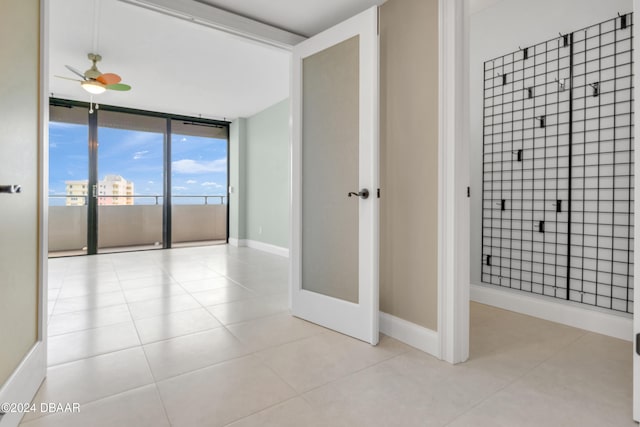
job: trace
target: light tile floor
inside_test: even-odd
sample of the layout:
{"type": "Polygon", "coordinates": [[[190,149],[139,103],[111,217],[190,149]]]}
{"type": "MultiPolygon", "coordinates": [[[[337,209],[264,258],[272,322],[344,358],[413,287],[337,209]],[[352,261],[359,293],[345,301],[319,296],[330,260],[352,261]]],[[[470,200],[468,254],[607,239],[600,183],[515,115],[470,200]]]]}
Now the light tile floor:
{"type": "Polygon", "coordinates": [[[50,260],[49,376],[37,395],[35,402],[81,403],[81,414],[28,414],[23,421],[23,427],[50,426],[130,427],[159,426],[474,426],[581,426],[636,426],[631,420],[632,347],[630,343],[474,303],[471,307],[471,360],[454,367],[385,336],[376,348],[290,316],[287,310],[287,259],[249,249],[217,246],[56,259],[50,260]]]}

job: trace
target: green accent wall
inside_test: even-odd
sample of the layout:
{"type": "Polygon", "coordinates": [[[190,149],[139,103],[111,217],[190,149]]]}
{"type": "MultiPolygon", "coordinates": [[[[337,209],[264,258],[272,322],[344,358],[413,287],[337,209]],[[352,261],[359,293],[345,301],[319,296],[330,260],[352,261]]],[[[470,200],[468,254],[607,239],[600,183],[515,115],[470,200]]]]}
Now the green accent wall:
{"type": "Polygon", "coordinates": [[[247,119],[246,126],[246,209],[245,216],[246,238],[284,248],[289,248],[289,213],[290,169],[289,100],[286,99],[247,119]]]}
{"type": "Polygon", "coordinates": [[[230,196],[230,239],[250,240],[289,249],[289,214],[290,170],[289,99],[286,99],[250,117],[235,120],[230,126],[230,184],[233,188],[233,192],[230,196]]]}

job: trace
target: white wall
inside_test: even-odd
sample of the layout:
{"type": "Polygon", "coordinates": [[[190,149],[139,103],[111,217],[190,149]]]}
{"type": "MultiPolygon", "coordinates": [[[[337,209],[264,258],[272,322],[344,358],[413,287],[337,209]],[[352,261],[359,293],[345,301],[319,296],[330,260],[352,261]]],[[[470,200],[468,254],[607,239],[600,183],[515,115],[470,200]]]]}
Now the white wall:
{"type": "Polygon", "coordinates": [[[484,61],[529,46],[551,39],[562,33],[569,33],[614,17],[619,13],[631,13],[633,6],[632,0],[503,0],[492,6],[472,15],[470,21],[470,144],[470,157],[472,192],[471,209],[471,282],[478,285],[481,281],[482,191],[482,164],[483,142],[482,136],[483,68],[484,61]]]}

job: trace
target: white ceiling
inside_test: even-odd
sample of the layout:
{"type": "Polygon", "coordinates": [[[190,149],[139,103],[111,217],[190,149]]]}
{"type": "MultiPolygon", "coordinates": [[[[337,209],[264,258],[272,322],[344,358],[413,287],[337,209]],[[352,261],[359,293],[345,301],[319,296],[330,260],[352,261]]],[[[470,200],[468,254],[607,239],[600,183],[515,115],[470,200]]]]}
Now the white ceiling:
{"type": "MultiPolygon", "coordinates": [[[[288,97],[289,93],[289,53],[283,50],[140,7],[115,0],[50,0],[50,91],[55,97],[88,102],[89,96],[78,83],[53,77],[57,75],[75,77],[63,65],[68,64],[82,71],[90,67],[86,54],[94,51],[104,58],[98,66],[101,71],[118,73],[133,89],[129,92],[108,91],[93,98],[95,102],[132,108],[221,119],[248,117],[288,97]]],[[[313,35],[383,0],[206,0],[223,8],[300,34],[313,35]]]]}
{"type": "Polygon", "coordinates": [[[386,0],[198,0],[202,3],[206,3],[300,35],[310,37],[373,6],[382,4],[386,0]]]}

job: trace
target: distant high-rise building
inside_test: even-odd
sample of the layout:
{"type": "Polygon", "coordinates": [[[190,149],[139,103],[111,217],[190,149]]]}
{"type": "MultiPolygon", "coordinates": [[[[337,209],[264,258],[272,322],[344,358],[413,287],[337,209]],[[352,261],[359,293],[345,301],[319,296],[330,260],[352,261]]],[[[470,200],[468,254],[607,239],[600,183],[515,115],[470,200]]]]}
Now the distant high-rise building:
{"type": "MultiPolygon", "coordinates": [[[[98,205],[134,205],[134,197],[124,197],[134,195],[134,183],[127,180],[121,176],[117,175],[106,175],[103,180],[97,182],[97,189],[98,205]]],[[[89,195],[89,186],[87,180],[79,180],[77,181],[65,181],[67,198],[66,199],[66,206],[83,206],[87,204],[87,199],[89,195]]]]}

